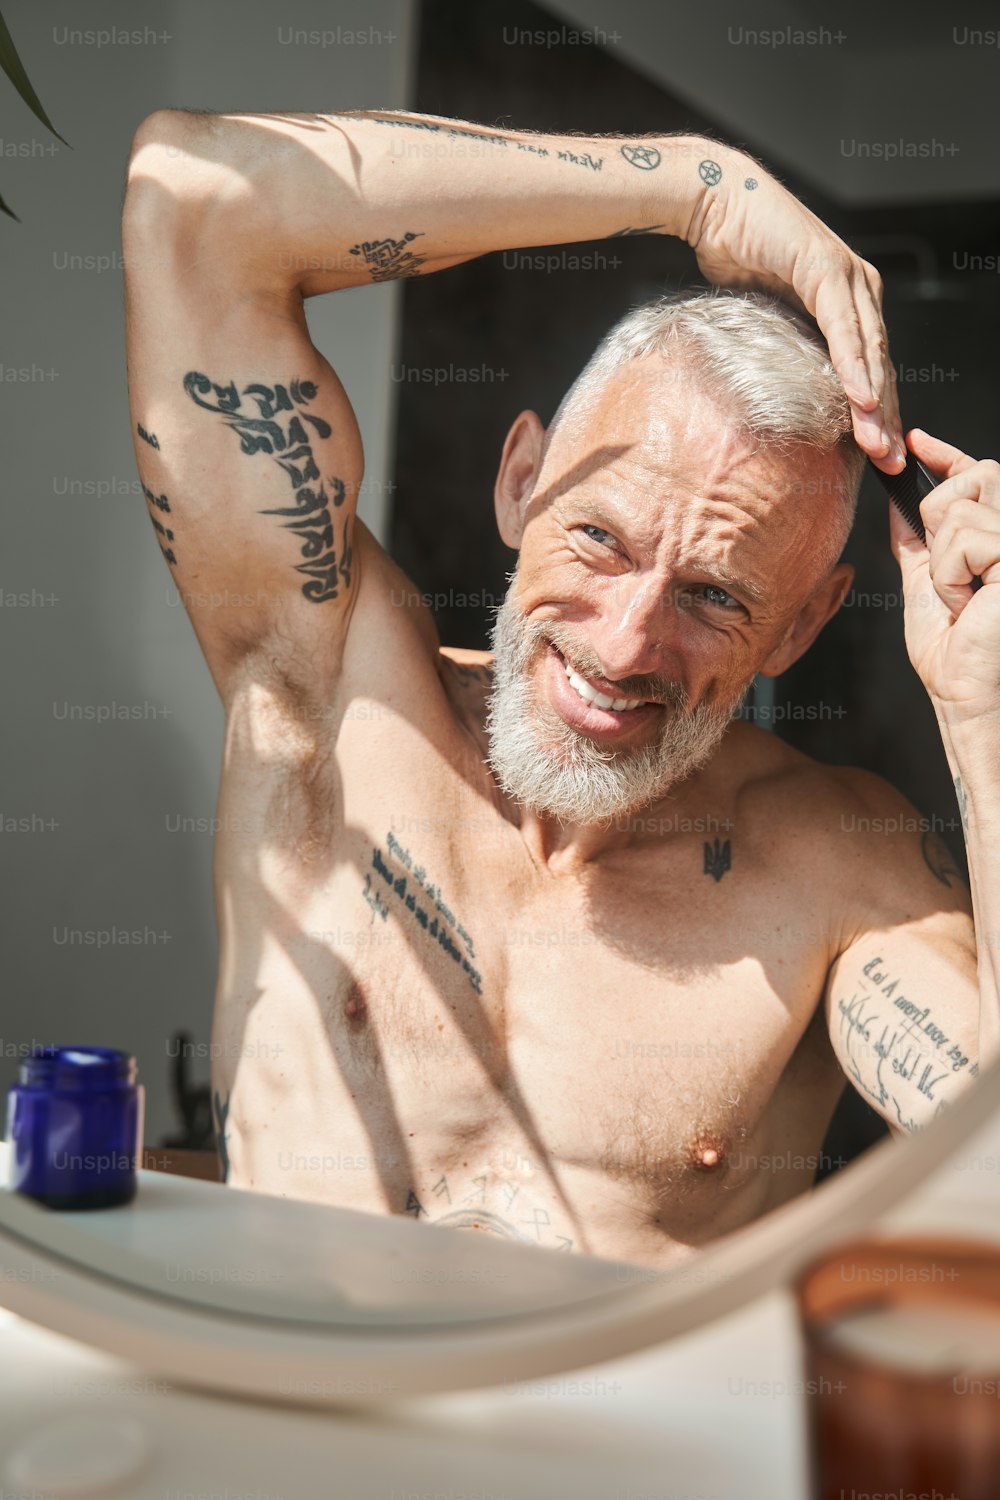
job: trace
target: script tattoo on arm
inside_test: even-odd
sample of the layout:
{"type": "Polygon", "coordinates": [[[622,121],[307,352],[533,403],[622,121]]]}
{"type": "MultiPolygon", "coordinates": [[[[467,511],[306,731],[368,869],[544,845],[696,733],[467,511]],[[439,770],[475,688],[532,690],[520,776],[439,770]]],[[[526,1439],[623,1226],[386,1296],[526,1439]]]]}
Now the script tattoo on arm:
{"type": "Polygon", "coordinates": [[[237,434],[243,454],[270,454],[287,475],[295,497],[291,507],[266,508],[258,513],[282,517],[281,526],[294,532],[300,541],[302,561],[294,569],[308,578],[300,591],[309,602],[320,603],[337,598],[341,581],[346,592],[351,586],[352,547],[349,539],[350,515],[344,517],[339,547],[335,543],[333,514],[345,501],[345,485],[339,477],[329,477],[329,496],[312,451],[312,436],[305,424],[309,424],[320,438],[330,438],[331,424],[306,409],[318,395],[315,382],[292,380],[289,385],[253,383],[239,391],[235,384],[217,385],[204,374],[193,370],[184,377],[184,389],[197,406],[223,417],[227,426],[237,434]],[[243,397],[249,397],[258,415],[243,409],[243,397]],[[284,413],[289,414],[283,425],[277,418],[284,413]]]}
{"type": "Polygon", "coordinates": [[[840,1033],[844,1037],[848,1061],[846,1071],[860,1092],[871,1100],[884,1115],[893,1114],[900,1129],[917,1130],[930,1116],[929,1104],[934,1104],[934,1116],[947,1107],[947,1079],[968,1069],[968,1076],[978,1076],[978,1067],[935,1021],[929,1006],[917,1004],[899,990],[899,977],[891,977],[878,953],[866,963],[854,994],[837,999],[840,1033]]]}
{"type": "Polygon", "coordinates": [[[386,238],[373,241],[365,241],[350,248],[349,254],[362,258],[373,282],[382,282],[419,275],[421,266],[426,262],[427,257],[412,252],[407,247],[410,242],[422,236],[422,232],[406,232],[401,239],[386,238]]]}
{"type": "Polygon", "coordinates": [[[169,501],[165,494],[157,494],[140,479],[140,483],[147,503],[152,508],[149,513],[161,551],[168,564],[175,567],[177,558],[172,545],[175,539],[175,533],[173,529],[173,518],[169,501]],[[164,520],[157,518],[157,511],[161,517],[167,516],[171,518],[169,526],[164,520]]]}

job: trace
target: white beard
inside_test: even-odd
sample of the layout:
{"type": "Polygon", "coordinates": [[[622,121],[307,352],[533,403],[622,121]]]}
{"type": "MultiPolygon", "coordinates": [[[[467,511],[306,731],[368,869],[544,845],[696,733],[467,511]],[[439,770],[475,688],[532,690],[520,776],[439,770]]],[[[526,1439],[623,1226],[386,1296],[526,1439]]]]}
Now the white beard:
{"type": "Polygon", "coordinates": [[[627,679],[622,685],[621,697],[651,697],[662,704],[660,733],[652,744],[635,750],[609,748],[571,727],[544,701],[538,702],[536,682],[528,668],[549,641],[576,663],[573,646],[557,623],[527,624],[513,605],[515,572],[490,634],[494,653],[493,686],[486,722],[491,770],[505,793],[536,814],[546,814],[565,824],[584,826],[609,823],[649,807],[711,758],[739,708],[753,679],[748,680],[730,702],[719,705],[701,704],[688,712],[683,687],[675,682],[648,680],[644,690],[630,691],[627,679]]]}

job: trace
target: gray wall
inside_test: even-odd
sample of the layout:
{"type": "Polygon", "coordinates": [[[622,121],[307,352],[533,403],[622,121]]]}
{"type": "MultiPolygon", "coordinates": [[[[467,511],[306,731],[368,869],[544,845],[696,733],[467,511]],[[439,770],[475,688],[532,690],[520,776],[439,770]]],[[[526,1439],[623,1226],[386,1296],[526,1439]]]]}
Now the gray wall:
{"type": "Polygon", "coordinates": [[[866,0],[766,0],[711,0],[707,3],[645,0],[548,0],[557,26],[593,31],[612,54],[717,121],[720,134],[735,144],[753,139],[773,170],[788,169],[843,205],[938,202],[993,196],[1000,182],[996,146],[996,106],[1000,58],[1000,9],[995,0],[963,0],[961,7],[878,5],[866,0]]]}
{"type": "MultiPolygon", "coordinates": [[[[185,1026],[206,1049],[193,1066],[197,1081],[209,1081],[208,1042],[217,959],[211,885],[211,833],[170,832],[180,817],[210,819],[214,812],[223,728],[221,707],[150,527],[135,473],[126,396],[120,234],[123,176],[132,133],[142,117],[160,106],[272,112],[408,106],[412,26],[407,0],[295,0],[288,4],[179,0],[161,4],[7,0],[2,9],[29,76],[71,150],[59,146],[0,77],[0,193],[23,222],[3,220],[5,315],[0,361],[5,493],[0,560],[0,664],[4,726],[2,766],[3,994],[0,1004],[0,1084],[5,1092],[33,1041],[99,1043],[135,1051],[147,1090],[147,1143],[176,1128],[167,1093],[169,1037],[185,1026]],[[292,31],[328,32],[340,27],[340,41],[289,39],[292,31]],[[115,42],[85,35],[119,28],[115,42]]],[[[382,285],[309,302],[312,335],[340,372],[360,419],[368,467],[359,513],[382,540],[389,523],[393,383],[385,377],[397,336],[399,286],[382,285]]]]}

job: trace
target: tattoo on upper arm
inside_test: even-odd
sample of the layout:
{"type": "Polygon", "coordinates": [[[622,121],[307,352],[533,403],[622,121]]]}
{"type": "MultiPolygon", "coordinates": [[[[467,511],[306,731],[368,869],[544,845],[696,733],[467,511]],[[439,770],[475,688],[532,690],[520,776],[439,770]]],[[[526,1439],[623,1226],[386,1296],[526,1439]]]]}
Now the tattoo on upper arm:
{"type": "Polygon", "coordinates": [[[317,398],[315,382],[292,380],[288,386],[253,383],[238,391],[234,383],[222,387],[203,374],[193,370],[184,377],[184,390],[199,407],[223,416],[227,426],[237,433],[243,454],[269,453],[289,477],[296,501],[291,507],[263,509],[259,514],[283,517],[282,526],[298,534],[303,562],[295,565],[295,571],[308,577],[300,592],[308,600],[318,604],[338,597],[338,583],[342,579],[345,592],[351,587],[352,548],[349,540],[350,514],[344,517],[339,553],[335,544],[332,512],[344,504],[346,490],[342,479],[330,476],[331,497],[327,493],[312,451],[312,437],[303,424],[308,422],[320,438],[330,438],[332,429],[327,421],[304,408],[317,398]],[[243,396],[249,396],[258,409],[258,417],[241,410],[243,396]],[[291,413],[285,428],[277,419],[278,413],[291,413]],[[214,400],[204,399],[214,391],[214,400]]]}
{"type": "Polygon", "coordinates": [[[226,1126],[230,1104],[230,1094],[227,1090],[224,1103],[216,1090],[213,1095],[213,1106],[216,1119],[216,1143],[222,1171],[222,1181],[227,1183],[230,1164],[228,1152],[228,1137],[226,1133],[226,1126]]]}
{"type": "Polygon", "coordinates": [[[947,1107],[947,1101],[936,1092],[949,1076],[967,1069],[970,1077],[978,1076],[978,1067],[936,1022],[928,1005],[921,1006],[899,991],[899,977],[891,978],[880,955],[875,955],[864,967],[853,995],[837,999],[840,1033],[844,1038],[849,1074],[858,1089],[883,1110],[894,1110],[897,1124],[911,1131],[927,1121],[914,1118],[913,1109],[926,1116],[925,1100],[935,1105],[935,1114],[947,1107]]]}
{"type": "Polygon", "coordinates": [[[705,159],[699,164],[698,171],[703,182],[708,186],[715,186],[720,182],[723,174],[720,165],[712,159],[705,159]]]}
{"type": "Polygon", "coordinates": [[[141,424],[137,424],[137,429],[139,437],[152,447],[157,450],[161,447],[155,434],[149,433],[141,424]]]}
{"type": "Polygon", "coordinates": [[[955,876],[960,884],[964,884],[962,877],[942,839],[932,831],[926,829],[921,836],[921,848],[924,860],[931,873],[943,884],[950,888],[954,885],[951,876],[955,876]]]}
{"type": "Polygon", "coordinates": [[[409,243],[422,236],[422,232],[406,232],[401,239],[386,238],[380,240],[363,242],[350,248],[350,255],[362,257],[373,282],[380,282],[419,275],[421,266],[426,262],[427,256],[416,254],[406,248],[409,243]]]}
{"type": "Polygon", "coordinates": [[[140,479],[140,483],[147,503],[162,515],[171,515],[171,526],[157,519],[152,510],[150,516],[163,555],[168,563],[173,566],[178,562],[172,545],[164,545],[164,543],[172,544],[176,538],[172,525],[173,520],[170,503],[165,493],[158,495],[140,479]]]}

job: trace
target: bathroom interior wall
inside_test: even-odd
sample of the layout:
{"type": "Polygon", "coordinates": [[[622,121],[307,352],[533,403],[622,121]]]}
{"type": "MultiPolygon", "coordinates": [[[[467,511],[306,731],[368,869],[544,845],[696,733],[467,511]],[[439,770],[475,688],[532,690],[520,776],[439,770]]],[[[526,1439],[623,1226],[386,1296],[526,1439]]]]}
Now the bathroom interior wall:
{"type": "MultiPolygon", "coordinates": [[[[3,220],[5,303],[1,382],[5,494],[0,582],[4,724],[0,854],[4,900],[4,977],[0,1027],[0,1082],[5,1092],[34,1041],[114,1045],[135,1052],[147,1094],[146,1142],[155,1145],[182,1124],[169,1094],[181,1030],[192,1037],[187,1081],[196,1091],[209,1080],[209,1041],[217,956],[211,883],[211,834],[222,745],[223,713],[183,607],[159,552],[137,481],[127,407],[120,230],[123,182],[132,133],[146,114],[165,106],[221,111],[316,111],[408,104],[412,29],[406,0],[378,0],[377,13],[362,0],[297,0],[291,8],[260,0],[169,0],[155,4],[6,0],[4,15],[29,77],[70,150],[45,132],[5,79],[0,77],[0,192],[22,221],[3,220]]],[[[309,302],[313,338],[335,362],[358,413],[369,463],[359,513],[382,540],[387,535],[394,388],[385,376],[395,348],[400,288],[386,284],[309,302]]]]}

